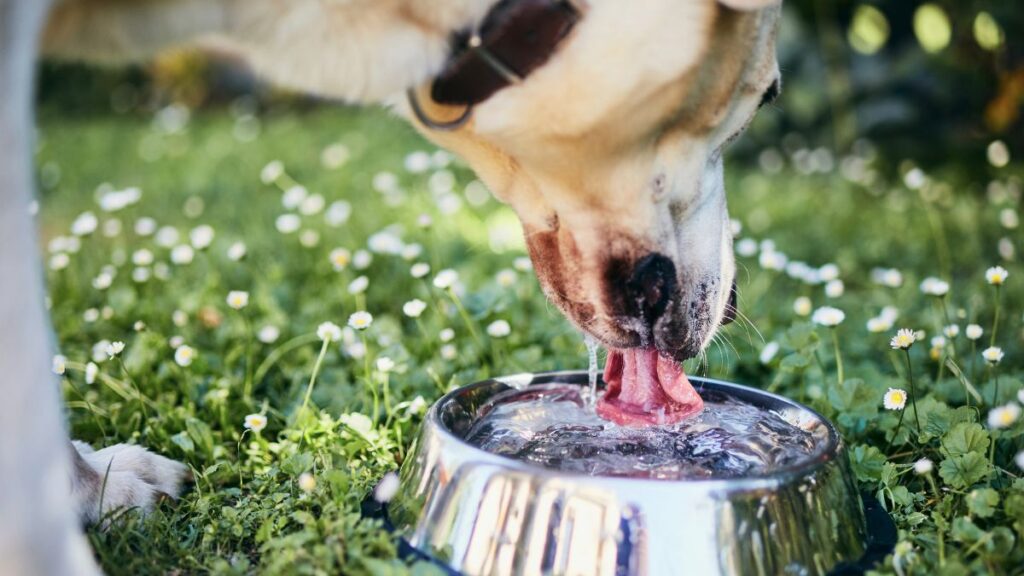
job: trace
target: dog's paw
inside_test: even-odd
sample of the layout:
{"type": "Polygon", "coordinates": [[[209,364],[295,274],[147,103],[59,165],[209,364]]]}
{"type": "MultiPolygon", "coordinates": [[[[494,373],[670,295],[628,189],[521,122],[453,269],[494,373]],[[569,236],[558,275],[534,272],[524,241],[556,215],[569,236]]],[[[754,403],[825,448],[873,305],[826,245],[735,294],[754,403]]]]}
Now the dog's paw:
{"type": "Polygon", "coordinates": [[[109,512],[122,509],[138,509],[144,513],[150,511],[159,500],[166,497],[176,500],[191,472],[185,465],[151,452],[137,445],[120,444],[94,451],[87,445],[76,442],[74,447],[76,453],[74,489],[81,516],[85,521],[92,523],[103,517],[109,512]]]}

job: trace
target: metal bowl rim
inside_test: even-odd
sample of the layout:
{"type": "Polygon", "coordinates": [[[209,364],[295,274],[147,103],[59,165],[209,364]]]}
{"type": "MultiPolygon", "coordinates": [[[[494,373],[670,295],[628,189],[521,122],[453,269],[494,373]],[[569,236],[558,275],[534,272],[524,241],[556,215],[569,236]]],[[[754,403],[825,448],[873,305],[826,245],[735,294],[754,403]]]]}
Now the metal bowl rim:
{"type": "Polygon", "coordinates": [[[770,473],[747,476],[739,478],[692,478],[674,480],[612,476],[594,476],[578,472],[555,470],[489,452],[472,445],[455,435],[442,421],[439,414],[440,407],[452,401],[456,395],[473,389],[495,384],[516,387],[510,381],[522,380],[525,386],[562,383],[575,384],[570,379],[587,378],[588,372],[577,370],[566,370],[532,373],[524,373],[501,376],[480,381],[460,387],[445,394],[432,405],[425,418],[424,424],[430,424],[445,442],[455,442],[461,449],[479,454],[482,460],[499,463],[511,469],[525,471],[537,476],[552,478],[567,478],[585,481],[599,480],[603,482],[624,483],[638,488],[682,484],[698,484],[705,489],[749,490],[770,489],[811,476],[838,457],[843,447],[841,439],[835,427],[829,420],[813,409],[788,398],[770,392],[739,384],[705,377],[689,376],[690,381],[721,391],[737,390],[746,395],[758,396],[808,413],[824,425],[828,433],[824,446],[809,458],[770,473]]]}

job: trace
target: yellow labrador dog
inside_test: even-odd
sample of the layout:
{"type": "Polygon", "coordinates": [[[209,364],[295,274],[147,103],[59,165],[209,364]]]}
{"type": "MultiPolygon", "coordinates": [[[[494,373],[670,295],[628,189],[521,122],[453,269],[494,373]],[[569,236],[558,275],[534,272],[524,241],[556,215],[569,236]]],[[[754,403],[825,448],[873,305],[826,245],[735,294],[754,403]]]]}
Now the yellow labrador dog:
{"type": "Polygon", "coordinates": [[[699,353],[732,313],[734,266],[722,171],[722,151],[780,86],[774,52],[777,0],[261,0],[0,0],[0,447],[0,572],[16,574],[80,574],[97,572],[78,525],[118,506],[149,507],[159,495],[177,496],[186,468],[135,446],[119,445],[94,452],[86,445],[70,446],[58,406],[58,388],[48,374],[53,348],[45,310],[35,229],[28,208],[32,199],[32,74],[38,55],[115,62],[142,58],[175,44],[209,44],[238,53],[270,82],[329,97],[390,104],[434,141],[464,157],[499,199],[509,203],[520,217],[537,273],[547,295],[574,323],[610,348],[601,415],[626,425],[672,422],[701,408],[678,362],[699,353]]]}

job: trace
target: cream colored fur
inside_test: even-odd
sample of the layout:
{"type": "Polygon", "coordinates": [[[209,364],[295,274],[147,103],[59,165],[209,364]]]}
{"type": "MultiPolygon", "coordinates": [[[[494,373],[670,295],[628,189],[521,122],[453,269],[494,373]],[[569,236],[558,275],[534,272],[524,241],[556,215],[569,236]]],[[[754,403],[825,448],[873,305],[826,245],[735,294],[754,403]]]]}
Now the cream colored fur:
{"type": "MultiPolygon", "coordinates": [[[[773,53],[775,9],[771,0],[652,0],[641,4],[619,0],[587,0],[587,15],[550,61],[519,86],[504,89],[475,110],[471,123],[457,132],[425,134],[465,157],[500,199],[510,203],[522,219],[541,281],[550,297],[575,322],[612,346],[636,345],[636,327],[608,307],[616,287],[602,280],[601,270],[610,256],[658,252],[669,256],[683,279],[668,314],[654,328],[655,341],[668,353],[677,353],[687,337],[703,347],[715,331],[734,272],[722,177],[721,149],[749,120],[763,91],[778,75],[773,53]],[[702,317],[689,318],[686,303],[702,298],[702,317]],[[677,331],[689,321],[696,327],[689,336],[677,331]]],[[[77,526],[77,516],[91,521],[118,507],[147,508],[163,494],[176,496],[186,470],[180,465],[135,446],[116,446],[96,451],[83,445],[70,449],[58,407],[58,385],[48,370],[53,349],[44,308],[39,259],[28,206],[31,200],[32,72],[37,55],[115,62],[142,59],[170,46],[209,44],[238,53],[270,82],[330,97],[361,102],[387,101],[408,117],[402,91],[425,82],[445,65],[450,34],[479,22],[495,0],[66,0],[0,0],[0,203],[0,428],[0,574],[91,574],[97,571],[77,526]],[[105,478],[104,498],[95,488],[95,477],[105,478]]],[[[429,112],[442,115],[454,112],[428,105],[429,112]]]]}

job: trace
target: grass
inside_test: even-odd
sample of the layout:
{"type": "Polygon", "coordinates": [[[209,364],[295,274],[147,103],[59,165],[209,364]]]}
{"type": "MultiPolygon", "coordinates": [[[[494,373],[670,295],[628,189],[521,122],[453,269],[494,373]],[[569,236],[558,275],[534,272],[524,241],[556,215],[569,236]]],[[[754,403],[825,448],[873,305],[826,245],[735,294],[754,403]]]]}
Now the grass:
{"type": "MultiPolygon", "coordinates": [[[[183,129],[140,116],[43,116],[38,157],[43,188],[41,220],[45,241],[67,236],[70,225],[85,210],[99,216],[99,230],[82,238],[78,251],[52,260],[48,274],[55,327],[68,365],[63,384],[75,437],[99,445],[132,441],[189,464],[196,483],[178,503],[164,503],[148,518],[123,510],[113,528],[88,532],[107,573],[427,574],[431,568],[403,563],[387,533],[359,517],[359,505],[383,474],[400,466],[426,405],[451,387],[514,371],[582,368],[587,360],[582,338],[544,299],[533,276],[525,270],[517,222],[509,209],[465,189],[473,175],[458,163],[414,175],[403,167],[409,152],[432,149],[405,126],[381,113],[317,108],[305,111],[272,111],[260,117],[217,111],[197,112],[183,129]],[[331,203],[345,199],[352,207],[346,223],[332,227],[311,200],[296,232],[281,233],[282,198],[294,182],[331,203]],[[172,264],[168,247],[134,229],[141,217],[178,231],[180,245],[200,225],[212,226],[215,238],[186,264],[172,264]],[[96,190],[103,184],[142,189],[141,201],[112,214],[101,211],[96,190]],[[366,331],[344,330],[341,342],[322,342],[315,333],[324,321],[343,326],[358,309],[370,312],[374,321],[366,331]],[[109,361],[93,347],[105,340],[128,344],[118,360],[109,361]],[[349,155],[343,166],[324,165],[324,150],[341,143],[349,155]],[[446,267],[459,272],[454,289],[436,289],[431,280],[446,267]],[[260,180],[264,165],[280,159],[286,172],[269,185],[260,180]],[[196,352],[189,366],[176,364],[174,347],[185,344],[196,352]],[[226,303],[233,289],[249,293],[248,305],[236,311],[226,303]],[[403,304],[417,298],[427,305],[418,319],[403,315],[403,304]],[[266,416],[266,428],[256,432],[243,426],[249,413],[266,416]],[[409,274],[413,262],[429,263],[432,272],[419,279],[409,274]],[[386,253],[411,243],[423,247],[414,257],[386,253]],[[354,269],[369,244],[377,249],[365,270],[354,269]],[[234,243],[244,242],[247,255],[237,262],[227,254],[234,243]],[[109,288],[93,287],[106,265],[113,278],[109,288]],[[506,337],[487,327],[502,319],[512,326],[506,337]],[[92,360],[100,376],[88,384],[83,370],[92,360]],[[360,275],[369,279],[365,291],[349,290],[360,275]],[[136,268],[148,269],[148,281],[133,280],[136,268]],[[377,174],[384,170],[398,178],[393,187],[377,174]],[[266,325],[280,332],[271,342],[266,325]]],[[[1020,201],[1019,165],[992,171],[992,181],[967,181],[955,171],[935,173],[920,190],[858,169],[865,156],[840,170],[809,174],[732,166],[727,180],[733,214],[744,226],[739,238],[775,242],[739,258],[740,308],[747,319],[725,329],[702,364],[690,362],[689,371],[772,389],[807,403],[838,422],[860,482],[889,508],[901,531],[898,550],[876,569],[881,573],[1010,573],[1024,564],[1024,481],[1013,458],[1024,449],[1022,418],[996,430],[988,422],[991,408],[1019,402],[1024,271],[1006,251],[1024,249],[1013,223],[1020,201]],[[799,297],[845,311],[845,320],[834,329],[813,325],[799,297]],[[900,326],[928,332],[905,353],[889,349],[889,339],[900,326]],[[881,407],[888,388],[915,391],[902,412],[881,407]],[[827,263],[835,263],[844,290],[830,298],[815,275],[831,276],[827,263]],[[952,284],[944,297],[923,295],[918,284],[932,275],[952,284]],[[1002,263],[1010,274],[999,292],[984,281],[987,267],[1002,263]],[[899,269],[899,287],[881,286],[871,280],[876,267],[899,269]],[[960,335],[934,347],[929,341],[948,324],[958,324],[960,335]],[[984,363],[980,350],[1000,345],[1007,355],[997,366],[984,363]],[[865,324],[889,305],[899,312],[895,322],[877,319],[875,334],[865,324]],[[977,342],[964,337],[969,322],[985,329],[977,342]],[[913,471],[923,457],[935,463],[930,473],[913,471]],[[790,270],[774,270],[786,254],[790,270]]],[[[58,239],[47,258],[76,247],[58,239]]]]}

